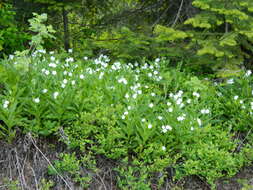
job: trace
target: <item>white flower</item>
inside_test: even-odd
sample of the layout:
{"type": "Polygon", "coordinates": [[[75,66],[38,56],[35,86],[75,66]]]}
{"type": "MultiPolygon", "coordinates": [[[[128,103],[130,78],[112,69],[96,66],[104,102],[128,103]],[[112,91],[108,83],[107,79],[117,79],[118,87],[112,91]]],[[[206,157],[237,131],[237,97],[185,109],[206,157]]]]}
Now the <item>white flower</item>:
{"type": "Polygon", "coordinates": [[[193,131],[194,129],[194,127],[191,127],[190,130],[193,131]]]}
{"type": "Polygon", "coordinates": [[[166,147],[164,146],[162,146],[162,150],[165,151],[166,151],[166,147]]]}
{"type": "Polygon", "coordinates": [[[74,81],[73,79],[71,82],[72,85],[75,85],[76,83],[75,79],[74,81]]]}
{"type": "Polygon", "coordinates": [[[208,109],[202,109],[200,112],[203,114],[209,114],[210,112],[210,110],[208,109]]]}
{"type": "Polygon", "coordinates": [[[48,75],[51,73],[47,70],[45,70],[45,74],[48,75]]]}
{"type": "Polygon", "coordinates": [[[236,100],[240,97],[236,95],[235,97],[234,95],[234,100],[236,100]]]}
{"type": "Polygon", "coordinates": [[[201,120],[198,118],[197,117],[197,121],[199,125],[200,127],[202,124],[201,120]]]}
{"type": "Polygon", "coordinates": [[[227,84],[233,84],[234,83],[234,79],[229,79],[228,81],[227,79],[227,84]]]}
{"type": "Polygon", "coordinates": [[[14,55],[9,55],[9,59],[11,60],[14,59],[14,55]]]}
{"type": "Polygon", "coordinates": [[[133,97],[135,99],[136,99],[138,94],[133,94],[132,98],[133,97]]]}
{"type": "Polygon", "coordinates": [[[158,71],[155,71],[153,72],[155,76],[156,75],[158,74],[158,71]]]}
{"type": "Polygon", "coordinates": [[[166,125],[165,127],[166,129],[171,131],[172,129],[173,128],[169,125],[166,125]]]}
{"type": "Polygon", "coordinates": [[[51,56],[50,59],[51,61],[55,61],[55,57],[53,56],[51,56]]]}
{"type": "Polygon", "coordinates": [[[72,77],[73,73],[72,75],[72,72],[69,72],[68,75],[70,77],[72,77]]]}
{"type": "Polygon", "coordinates": [[[144,122],[147,120],[144,118],[143,117],[141,121],[144,122]]]}
{"type": "Polygon", "coordinates": [[[43,93],[47,93],[49,91],[47,89],[43,89],[42,92],[43,93]]]}
{"type": "Polygon", "coordinates": [[[49,53],[50,55],[54,54],[54,51],[50,51],[49,53]]]}
{"type": "Polygon", "coordinates": [[[126,100],[127,99],[130,97],[128,93],[125,95],[126,100]]]}
{"type": "Polygon", "coordinates": [[[187,99],[187,103],[190,104],[191,103],[191,99],[187,99]]]}
{"type": "Polygon", "coordinates": [[[161,116],[156,117],[159,119],[157,120],[162,120],[164,118],[161,116]]]}
{"type": "Polygon", "coordinates": [[[128,106],[127,109],[130,110],[133,108],[130,106],[128,106]]]}
{"type": "Polygon", "coordinates": [[[194,96],[198,98],[200,97],[200,94],[196,92],[193,92],[193,96],[194,96]]]}
{"type": "Polygon", "coordinates": [[[249,77],[252,73],[252,71],[251,70],[247,70],[245,74],[246,77],[249,77]]]}
{"type": "Polygon", "coordinates": [[[53,95],[54,99],[56,99],[59,94],[59,92],[54,92],[53,95]]]}
{"type": "Polygon", "coordinates": [[[86,60],[88,60],[88,57],[85,56],[83,59],[86,60]]]}
{"type": "Polygon", "coordinates": [[[148,128],[151,129],[152,128],[152,124],[148,124],[148,128]]]}
{"type": "Polygon", "coordinates": [[[57,66],[55,63],[51,63],[47,66],[54,68],[58,67],[57,66]]]}
{"type": "Polygon", "coordinates": [[[153,108],[154,104],[152,103],[150,103],[149,106],[151,108],[153,108]]]}
{"type": "Polygon", "coordinates": [[[84,75],[82,74],[78,77],[80,77],[80,79],[84,79],[84,75]]]}
{"type": "Polygon", "coordinates": [[[171,102],[167,102],[167,105],[170,106],[172,105],[171,102]]]}
{"type": "Polygon", "coordinates": [[[177,117],[178,122],[179,121],[181,121],[185,120],[185,116],[182,115],[182,116],[177,117]]]}
{"type": "Polygon", "coordinates": [[[103,77],[104,75],[104,72],[101,72],[99,76],[100,81],[103,77]]]}
{"type": "Polygon", "coordinates": [[[148,73],[148,77],[152,77],[152,73],[148,73]]]}
{"type": "Polygon", "coordinates": [[[66,86],[63,82],[61,85],[61,88],[65,88],[66,86]]]}
{"type": "Polygon", "coordinates": [[[182,108],[186,105],[183,103],[182,103],[178,106],[181,108],[182,108]]]}
{"type": "Polygon", "coordinates": [[[52,71],[52,75],[56,75],[58,73],[56,71],[52,71]]]}
{"type": "Polygon", "coordinates": [[[252,91],[252,96],[253,94],[253,89],[252,91]]]}
{"type": "Polygon", "coordinates": [[[137,92],[138,94],[142,94],[142,90],[138,90],[137,92]]]}
{"type": "Polygon", "coordinates": [[[74,51],[72,49],[68,49],[68,53],[72,53],[74,51]]]}
{"type": "Polygon", "coordinates": [[[124,120],[126,118],[125,115],[124,116],[123,114],[121,118],[124,120]]]}
{"type": "Polygon", "coordinates": [[[182,99],[180,97],[178,100],[177,98],[176,104],[178,105],[182,103],[182,99]]]}
{"type": "Polygon", "coordinates": [[[126,83],[128,83],[126,79],[124,78],[120,78],[119,80],[118,78],[118,83],[128,84],[126,83]]]}
{"type": "Polygon", "coordinates": [[[66,79],[64,79],[63,82],[65,84],[67,84],[68,80],[66,79]]]}
{"type": "Polygon", "coordinates": [[[243,104],[243,100],[240,100],[239,103],[242,104],[243,104]]]}
{"type": "Polygon", "coordinates": [[[165,125],[167,126],[162,126],[162,132],[165,133],[169,130],[170,132],[172,129],[173,128],[169,125],[165,125]]]}
{"type": "Polygon", "coordinates": [[[39,103],[40,101],[40,99],[39,98],[35,98],[33,101],[36,103],[39,103]]]}
{"type": "Polygon", "coordinates": [[[178,94],[182,95],[183,93],[183,91],[181,89],[178,93],[178,94]]]}
{"type": "Polygon", "coordinates": [[[173,108],[170,107],[168,110],[168,112],[171,112],[169,113],[173,112],[173,108]]]}
{"type": "Polygon", "coordinates": [[[160,58],[156,58],[155,61],[156,63],[160,62],[160,58]]]}
{"type": "Polygon", "coordinates": [[[153,98],[156,94],[155,93],[151,93],[151,95],[153,98]]]}
{"type": "Polygon", "coordinates": [[[10,102],[7,100],[5,100],[3,104],[3,108],[7,108],[10,102]]]}
{"type": "Polygon", "coordinates": [[[65,71],[64,70],[63,75],[67,75],[67,71],[65,71]]]}
{"type": "Polygon", "coordinates": [[[128,115],[128,113],[130,112],[126,111],[125,110],[124,115],[128,115]]]}
{"type": "Polygon", "coordinates": [[[75,60],[71,57],[69,58],[68,58],[64,61],[69,62],[73,62],[75,60]]]}

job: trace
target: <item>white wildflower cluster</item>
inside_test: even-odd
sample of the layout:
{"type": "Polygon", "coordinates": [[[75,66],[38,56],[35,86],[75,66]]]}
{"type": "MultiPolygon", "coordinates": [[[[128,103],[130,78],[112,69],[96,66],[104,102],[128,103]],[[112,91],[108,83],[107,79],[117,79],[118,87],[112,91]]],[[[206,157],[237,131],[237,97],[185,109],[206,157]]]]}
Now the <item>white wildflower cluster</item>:
{"type": "Polygon", "coordinates": [[[3,108],[6,108],[4,109],[8,108],[10,102],[7,100],[6,99],[3,103],[3,108]]]}
{"type": "MultiPolygon", "coordinates": [[[[183,96],[182,98],[183,94],[183,91],[181,90],[176,93],[175,94],[171,93],[170,94],[169,96],[174,100],[175,104],[179,106],[181,108],[182,108],[186,105],[183,103],[183,96]]],[[[168,106],[168,103],[167,104],[168,106]]]]}
{"type": "Polygon", "coordinates": [[[94,61],[95,66],[96,65],[100,65],[101,67],[105,69],[106,68],[108,67],[108,63],[110,62],[109,56],[108,58],[106,55],[101,55],[96,59],[94,61]]]}
{"type": "Polygon", "coordinates": [[[201,114],[209,114],[210,112],[210,110],[208,109],[203,109],[199,112],[201,112],[201,114]]]}
{"type": "Polygon", "coordinates": [[[68,63],[74,62],[74,58],[70,57],[68,58],[67,59],[66,57],[65,62],[68,63]]]}
{"type": "Polygon", "coordinates": [[[123,67],[121,67],[121,63],[119,62],[115,62],[111,67],[112,70],[119,70],[123,67]]]}
{"type": "Polygon", "coordinates": [[[163,125],[162,127],[162,131],[163,133],[167,133],[167,131],[171,131],[172,129],[173,128],[169,125],[163,125]]]}
{"type": "Polygon", "coordinates": [[[253,110],[253,102],[250,102],[251,109],[253,110]]]}
{"type": "Polygon", "coordinates": [[[252,72],[251,70],[247,70],[245,74],[246,78],[247,77],[251,76],[252,72]]]}
{"type": "Polygon", "coordinates": [[[128,85],[128,81],[125,79],[127,78],[121,77],[118,79],[118,83],[122,83],[126,85],[127,83],[128,85]]]}
{"type": "Polygon", "coordinates": [[[179,121],[181,121],[185,120],[186,114],[182,114],[182,115],[177,117],[178,122],[179,121]]]}
{"type": "Polygon", "coordinates": [[[125,111],[121,117],[123,120],[124,120],[129,113],[128,111],[125,111]]]}
{"type": "Polygon", "coordinates": [[[136,83],[135,85],[131,86],[130,87],[131,91],[132,89],[132,98],[135,99],[139,96],[137,95],[141,95],[142,94],[141,85],[140,83],[136,83]]]}
{"type": "Polygon", "coordinates": [[[197,92],[193,92],[193,96],[196,96],[194,97],[199,98],[200,96],[201,95],[197,92]]]}

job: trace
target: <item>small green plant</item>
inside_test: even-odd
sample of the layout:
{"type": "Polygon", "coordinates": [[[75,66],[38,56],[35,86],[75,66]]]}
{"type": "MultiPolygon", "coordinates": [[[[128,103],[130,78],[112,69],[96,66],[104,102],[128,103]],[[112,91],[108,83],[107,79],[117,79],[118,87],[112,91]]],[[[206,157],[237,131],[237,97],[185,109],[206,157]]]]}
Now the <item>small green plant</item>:
{"type": "Polygon", "coordinates": [[[125,190],[129,189],[134,190],[146,190],[151,189],[150,184],[150,183],[148,180],[148,176],[147,169],[143,166],[144,167],[132,166],[124,166],[126,167],[122,167],[116,168],[116,172],[117,171],[119,175],[117,181],[117,185],[120,189],[125,190]]]}
{"type": "Polygon", "coordinates": [[[12,190],[21,190],[22,188],[21,189],[20,184],[18,180],[14,180],[6,178],[3,178],[3,184],[2,183],[1,186],[4,185],[3,186],[7,188],[5,189],[12,190]]]}
{"type": "Polygon", "coordinates": [[[50,180],[47,181],[46,179],[42,179],[39,187],[40,190],[51,190],[53,188],[54,184],[54,182],[50,180]]]}
{"type": "Polygon", "coordinates": [[[36,33],[36,35],[33,35],[31,40],[30,45],[32,50],[39,50],[43,49],[44,39],[51,38],[56,38],[50,33],[55,33],[55,31],[51,25],[47,26],[44,24],[42,23],[46,21],[47,21],[47,14],[44,13],[40,15],[36,13],[33,13],[33,18],[28,20],[30,24],[30,28],[29,28],[31,31],[36,33]]]}
{"type": "Polygon", "coordinates": [[[81,171],[82,167],[84,167],[89,170],[95,173],[96,169],[94,161],[94,160],[91,159],[90,155],[83,156],[81,159],[77,159],[74,153],[72,154],[63,154],[63,152],[60,156],[60,160],[56,160],[54,163],[54,167],[50,166],[49,166],[48,170],[48,174],[51,175],[70,175],[74,182],[79,183],[83,188],[87,188],[92,178],[91,173],[88,172],[84,174],[81,171]]]}

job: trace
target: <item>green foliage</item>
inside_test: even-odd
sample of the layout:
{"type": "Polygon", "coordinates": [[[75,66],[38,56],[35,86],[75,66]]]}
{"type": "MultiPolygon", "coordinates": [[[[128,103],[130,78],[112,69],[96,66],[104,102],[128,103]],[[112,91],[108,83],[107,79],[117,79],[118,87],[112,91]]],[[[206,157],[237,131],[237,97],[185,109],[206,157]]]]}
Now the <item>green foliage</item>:
{"type": "Polygon", "coordinates": [[[242,42],[246,41],[250,43],[253,41],[253,35],[252,24],[253,18],[250,10],[252,9],[252,4],[250,1],[238,0],[232,2],[228,0],[222,1],[211,0],[209,1],[199,0],[195,0],[192,4],[201,10],[198,14],[193,17],[186,20],[184,24],[192,26],[192,31],[188,30],[188,32],[192,35],[190,39],[191,43],[189,44],[188,48],[192,48],[197,49],[198,60],[193,59],[201,64],[209,65],[212,64],[212,68],[215,70],[222,68],[226,68],[228,64],[229,65],[238,65],[245,60],[246,57],[251,57],[251,50],[242,42]],[[206,60],[205,57],[209,57],[209,60],[216,60],[214,65],[206,60]],[[242,48],[247,50],[245,53],[242,48]],[[246,5],[248,6],[246,10],[246,5]]]}
{"type": "Polygon", "coordinates": [[[191,145],[187,144],[182,151],[185,161],[182,165],[180,164],[176,167],[177,171],[176,178],[189,175],[196,175],[205,178],[209,184],[211,184],[214,190],[215,184],[215,180],[224,176],[228,176],[229,177],[235,175],[239,168],[244,164],[244,160],[242,154],[233,154],[236,147],[235,143],[233,143],[232,138],[228,132],[226,132],[217,126],[208,126],[206,127],[195,131],[196,135],[191,139],[191,145]]]}
{"type": "Polygon", "coordinates": [[[29,35],[24,32],[22,28],[18,27],[14,17],[15,17],[15,12],[13,9],[11,4],[3,3],[5,4],[0,4],[0,57],[3,57],[3,55],[10,54],[17,50],[22,50],[26,47],[24,47],[25,44],[28,40],[30,38],[29,35]]]}
{"type": "Polygon", "coordinates": [[[30,27],[29,29],[33,32],[37,33],[35,34],[37,35],[33,35],[31,40],[30,45],[33,49],[40,50],[38,49],[43,49],[44,41],[44,39],[56,38],[50,33],[55,33],[55,31],[51,25],[47,26],[42,23],[46,21],[47,21],[47,14],[44,13],[40,15],[36,13],[33,13],[34,18],[30,19],[29,18],[30,27]]]}

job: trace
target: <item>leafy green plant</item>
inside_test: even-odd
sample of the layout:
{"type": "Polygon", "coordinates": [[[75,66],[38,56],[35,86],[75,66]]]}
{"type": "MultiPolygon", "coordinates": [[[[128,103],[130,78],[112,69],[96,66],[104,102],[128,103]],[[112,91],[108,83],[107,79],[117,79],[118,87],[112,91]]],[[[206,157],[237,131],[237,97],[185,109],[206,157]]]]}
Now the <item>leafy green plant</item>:
{"type": "Polygon", "coordinates": [[[53,185],[54,187],[54,182],[50,180],[48,182],[46,179],[42,179],[40,184],[40,188],[39,186],[40,190],[48,190],[52,189],[53,185]]]}
{"type": "Polygon", "coordinates": [[[81,171],[81,167],[84,167],[89,170],[93,172],[97,171],[96,170],[95,164],[93,160],[90,160],[91,158],[94,159],[90,154],[84,156],[80,159],[77,159],[77,158],[74,153],[72,154],[71,154],[64,153],[60,154],[60,160],[56,160],[54,163],[54,167],[50,166],[48,168],[48,174],[51,175],[57,175],[61,174],[66,175],[70,175],[74,182],[79,183],[83,188],[87,188],[88,187],[91,180],[92,179],[91,172],[89,174],[88,172],[84,174],[81,171]]]}
{"type": "Polygon", "coordinates": [[[47,26],[42,23],[46,21],[47,21],[47,14],[44,13],[40,15],[36,13],[33,13],[33,16],[35,16],[31,19],[29,19],[30,27],[29,29],[33,32],[38,33],[35,35],[33,35],[30,43],[31,48],[36,50],[43,49],[44,39],[51,38],[56,38],[50,33],[55,33],[55,31],[51,25],[47,26]]]}

